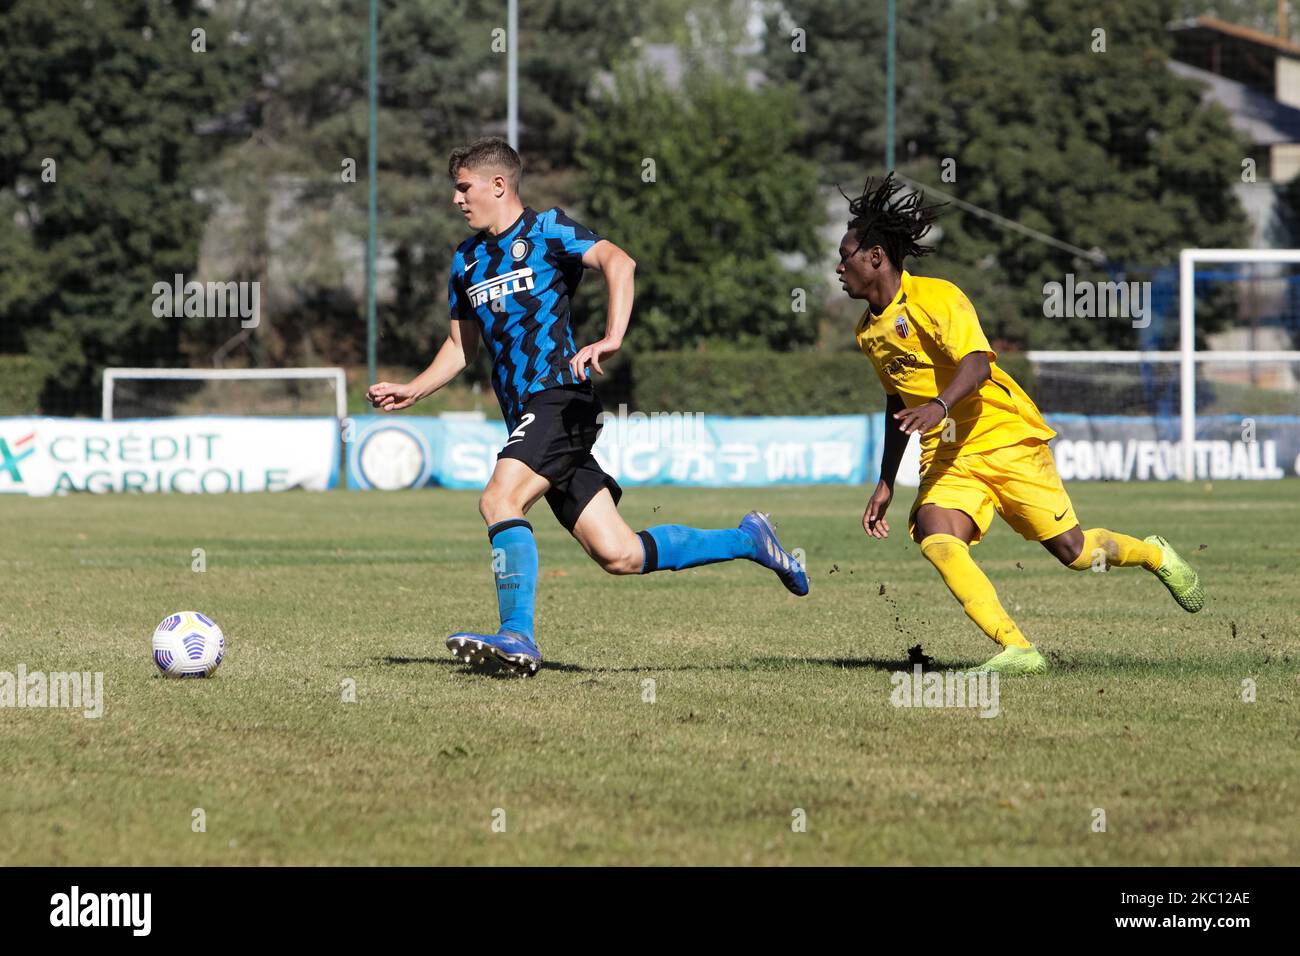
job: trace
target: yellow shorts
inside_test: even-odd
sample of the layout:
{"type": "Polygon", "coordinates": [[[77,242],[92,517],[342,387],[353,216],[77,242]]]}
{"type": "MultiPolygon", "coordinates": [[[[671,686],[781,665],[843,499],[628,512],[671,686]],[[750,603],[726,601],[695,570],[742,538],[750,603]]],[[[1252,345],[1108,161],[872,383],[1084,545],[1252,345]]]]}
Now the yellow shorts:
{"type": "Polygon", "coordinates": [[[923,477],[909,517],[909,534],[915,535],[915,511],[924,504],[962,511],[974,521],[978,531],[972,543],[977,543],[988,529],[995,511],[1027,540],[1042,541],[1066,532],[1078,524],[1070,499],[1057,472],[1052,454],[1047,444],[1037,440],[1029,441],[983,453],[963,455],[951,461],[933,463],[923,477]]]}

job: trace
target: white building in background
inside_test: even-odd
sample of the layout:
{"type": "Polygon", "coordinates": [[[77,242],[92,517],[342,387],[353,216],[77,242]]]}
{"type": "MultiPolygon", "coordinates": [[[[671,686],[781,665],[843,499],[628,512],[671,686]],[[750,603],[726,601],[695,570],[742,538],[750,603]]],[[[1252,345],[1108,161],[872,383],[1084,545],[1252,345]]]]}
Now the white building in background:
{"type": "MultiPolygon", "coordinates": [[[[1253,182],[1248,174],[1235,190],[1252,224],[1251,248],[1287,248],[1298,244],[1297,225],[1287,216],[1280,192],[1300,174],[1300,43],[1208,16],[1203,16],[1169,25],[1174,44],[1169,67],[1176,74],[1203,84],[1203,100],[1220,104],[1229,115],[1234,129],[1250,144],[1247,159],[1253,160],[1253,182]]],[[[1238,304],[1241,313],[1238,325],[1208,337],[1210,350],[1270,351],[1291,349],[1294,321],[1277,324],[1276,319],[1294,311],[1289,269],[1263,266],[1241,288],[1238,304]]],[[[1253,385],[1289,391],[1296,390],[1296,368],[1280,363],[1275,367],[1211,367],[1204,370],[1208,377],[1222,381],[1248,380],[1253,385]]]]}
{"type": "Polygon", "coordinates": [[[1170,25],[1174,46],[1168,67],[1177,74],[1204,84],[1203,100],[1220,104],[1229,115],[1233,126],[1251,146],[1247,159],[1254,160],[1253,181],[1239,183],[1238,195],[1254,226],[1251,246],[1276,247],[1291,245],[1291,229],[1278,210],[1277,187],[1290,183],[1300,172],[1300,44],[1211,17],[1204,16],[1170,25]]]}

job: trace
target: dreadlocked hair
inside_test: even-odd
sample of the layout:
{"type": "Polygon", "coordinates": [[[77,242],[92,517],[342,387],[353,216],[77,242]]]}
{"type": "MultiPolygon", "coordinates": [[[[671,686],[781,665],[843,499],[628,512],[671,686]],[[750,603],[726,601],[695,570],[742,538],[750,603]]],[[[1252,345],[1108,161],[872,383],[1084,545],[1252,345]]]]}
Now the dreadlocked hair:
{"type": "Polygon", "coordinates": [[[850,219],[847,227],[854,232],[858,241],[857,251],[877,245],[882,247],[892,264],[901,271],[906,256],[921,257],[933,251],[933,247],[919,242],[930,230],[945,203],[925,206],[923,193],[918,190],[896,199],[903,186],[892,171],[882,179],[868,178],[861,195],[853,200],[840,190],[849,205],[850,219]]]}

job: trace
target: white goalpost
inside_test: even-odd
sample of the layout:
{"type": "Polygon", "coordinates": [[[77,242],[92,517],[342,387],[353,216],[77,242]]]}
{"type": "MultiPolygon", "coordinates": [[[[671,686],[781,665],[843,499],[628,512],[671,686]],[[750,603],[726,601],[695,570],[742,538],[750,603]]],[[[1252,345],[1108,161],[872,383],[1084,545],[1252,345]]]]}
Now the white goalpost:
{"type": "MultiPolygon", "coordinates": [[[[1300,250],[1200,249],[1182,249],[1179,260],[1180,364],[1180,390],[1181,446],[1184,482],[1195,480],[1196,388],[1196,362],[1212,359],[1231,361],[1239,357],[1235,353],[1217,352],[1198,353],[1195,347],[1195,268],[1197,263],[1300,263],[1300,250]]],[[[1300,351],[1242,353],[1240,360],[1257,361],[1264,359],[1287,361],[1300,360],[1300,351]]]]}
{"type": "Polygon", "coordinates": [[[241,381],[294,380],[323,380],[333,387],[334,417],[341,421],[347,417],[347,392],[345,370],[339,367],[315,368],[253,369],[124,368],[108,368],[104,370],[102,384],[102,417],[104,421],[114,421],[114,408],[115,388],[119,382],[134,380],[241,381]]]}
{"type": "MultiPolygon", "coordinates": [[[[1219,441],[1198,440],[1198,387],[1203,390],[1202,424],[1236,415],[1244,422],[1271,410],[1259,401],[1266,395],[1273,411],[1300,416],[1300,351],[1272,348],[1253,350],[1196,347],[1196,266],[1207,264],[1300,264],[1300,250],[1222,249],[1190,249],[1180,252],[1179,289],[1179,348],[1175,350],[1088,351],[1034,350],[1024,353],[1037,375],[1045,415],[1096,416],[1099,422],[1144,418],[1163,421],[1164,438],[1176,443],[1168,473],[1185,481],[1196,480],[1198,454],[1204,471],[1208,445],[1223,445],[1223,421],[1214,426],[1219,441]]],[[[1281,283],[1286,279],[1266,275],[1254,281],[1281,283]]]]}

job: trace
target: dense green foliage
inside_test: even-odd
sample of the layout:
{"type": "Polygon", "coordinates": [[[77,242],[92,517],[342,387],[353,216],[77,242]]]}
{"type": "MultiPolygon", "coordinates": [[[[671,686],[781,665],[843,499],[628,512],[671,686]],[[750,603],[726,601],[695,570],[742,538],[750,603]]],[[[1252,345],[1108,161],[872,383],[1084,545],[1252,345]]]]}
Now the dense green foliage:
{"type": "Polygon", "coordinates": [[[817,193],[817,169],[793,149],[794,102],[787,90],[750,90],[724,74],[700,69],[678,93],[650,74],[621,72],[613,93],[597,103],[579,148],[586,174],[585,204],[604,235],[632,249],[637,262],[637,318],[628,340],[634,348],[676,349],[707,341],[783,349],[815,339],[815,328],[807,313],[818,311],[813,279],[802,264],[819,254],[817,228],[824,220],[817,193]]]}
{"type": "Polygon", "coordinates": [[[39,400],[47,375],[47,369],[39,359],[30,355],[0,355],[0,417],[30,415],[39,413],[39,400]]]}
{"type": "Polygon", "coordinates": [[[0,16],[0,49],[5,50],[0,86],[0,349],[29,351],[45,360],[54,376],[44,392],[48,411],[85,410],[100,368],[112,364],[174,362],[180,354],[182,323],[152,314],[153,283],[194,271],[208,211],[196,197],[200,167],[220,135],[199,129],[230,102],[231,90],[242,71],[242,57],[204,7],[194,2],[12,0],[0,16]],[[207,30],[206,52],[196,52],[192,30],[207,30]]]}
{"type": "Polygon", "coordinates": [[[644,410],[679,410],[724,415],[804,415],[857,414],[884,409],[884,395],[868,359],[856,352],[805,352],[783,353],[762,351],[754,352],[677,352],[647,353],[632,359],[635,407],[644,410]]]}
{"type": "MultiPolygon", "coordinates": [[[[631,395],[639,410],[682,410],[723,415],[823,415],[872,413],[884,410],[885,396],[869,360],[857,351],[780,353],[769,351],[645,353],[630,359],[631,395]]],[[[1030,364],[1021,356],[1005,353],[998,356],[998,363],[1034,397],[1036,388],[1030,364]]]]}
{"type": "Polygon", "coordinates": [[[957,192],[965,200],[1085,249],[1100,249],[1108,259],[1106,271],[990,222],[967,215],[951,215],[934,268],[941,268],[979,304],[987,334],[1033,347],[1136,347],[1137,334],[1127,317],[1043,319],[1043,285],[1073,272],[1079,279],[1107,280],[1111,269],[1148,280],[1152,268],[1174,262],[1185,246],[1221,247],[1243,245],[1248,237],[1247,223],[1231,186],[1240,182],[1242,156],[1248,154],[1220,108],[1202,105],[1198,85],[1179,78],[1164,66],[1169,45],[1163,26],[1172,9],[1164,0],[1112,0],[1083,9],[1071,0],[1043,0],[1015,11],[1005,0],[984,0],[954,8],[949,21],[961,25],[969,42],[939,47],[936,63],[944,96],[931,102],[934,119],[933,156],[957,159],[957,192]],[[1094,51],[1096,29],[1105,29],[1105,51],[1094,51]]]}
{"type": "MultiPolygon", "coordinates": [[[[94,412],[98,371],[108,364],[354,364],[364,360],[367,33],[364,3],[5,0],[0,34],[0,351],[36,354],[53,375],[42,392],[46,411],[94,412]],[[178,273],[205,281],[259,281],[262,324],[154,317],[151,286],[178,273]],[[194,49],[194,29],[206,29],[205,49],[194,49]]],[[[839,202],[825,225],[834,183],[851,191],[880,169],[884,151],[884,0],[794,0],[766,6],[761,37],[744,2],[544,0],[521,10],[520,74],[524,201],[540,209],[557,203],[638,258],[638,299],[628,350],[798,349],[840,343],[845,301],[827,293],[839,202]]],[[[1107,258],[1104,268],[955,207],[932,236],[938,251],[918,270],[951,278],[969,293],[997,347],[1133,347],[1136,333],[1126,319],[1044,319],[1042,285],[1065,277],[1146,279],[1185,246],[1242,245],[1247,228],[1233,191],[1244,152],[1223,113],[1167,68],[1169,20],[1193,11],[1175,0],[1107,0],[1083,10],[1069,0],[920,0],[899,5],[897,155],[903,172],[974,205],[1107,258]]],[[[408,366],[426,362],[446,330],[446,267],[465,226],[452,212],[443,164],[450,148],[478,135],[504,132],[504,9],[490,0],[381,0],[379,105],[380,361],[408,366]]],[[[604,289],[590,279],[574,306],[582,339],[600,334],[604,289]]],[[[1238,0],[1227,14],[1265,26],[1269,11],[1252,0],[1238,0]]],[[[1230,313],[1206,308],[1204,327],[1230,313]]]]}
{"type": "MultiPolygon", "coordinates": [[[[829,180],[843,183],[846,191],[880,166],[885,156],[887,15],[885,0],[786,0],[768,8],[761,61],[764,71],[775,81],[786,81],[798,90],[802,134],[798,140],[799,148],[825,165],[829,180]]],[[[933,61],[937,49],[948,37],[940,15],[952,3],[941,0],[908,0],[897,5],[896,141],[900,160],[928,139],[929,101],[943,92],[939,87],[933,61]]]]}
{"type": "MultiPolygon", "coordinates": [[[[1165,65],[1171,44],[1164,26],[1173,18],[1174,4],[1166,0],[1114,0],[1082,6],[1072,0],[974,0],[964,3],[899,4],[898,164],[916,181],[1083,250],[1100,250],[1107,261],[1101,266],[970,211],[952,207],[931,236],[937,251],[918,271],[950,278],[973,298],[988,336],[1027,348],[1135,348],[1138,336],[1127,317],[1045,319],[1043,285],[1072,273],[1080,280],[1150,280],[1154,269],[1174,263],[1181,247],[1242,246],[1249,238],[1247,223],[1231,186],[1239,182],[1246,145],[1238,139],[1221,107],[1202,104],[1198,85],[1178,77],[1165,65]]],[[[764,63],[797,85],[809,145],[850,193],[868,175],[882,173],[884,0],[861,4],[806,0],[784,4],[790,17],[773,17],[764,63]],[[790,51],[789,26],[807,27],[808,53],[790,51]]],[[[1230,313],[1206,309],[1202,332],[1230,313]]],[[[1176,333],[1176,315],[1165,324],[1165,337],[1176,333]]]]}

